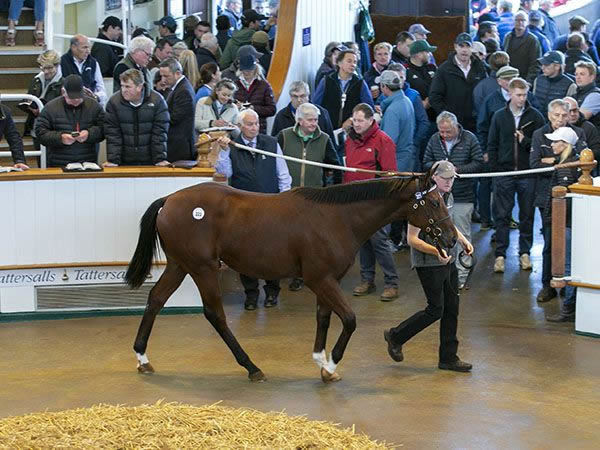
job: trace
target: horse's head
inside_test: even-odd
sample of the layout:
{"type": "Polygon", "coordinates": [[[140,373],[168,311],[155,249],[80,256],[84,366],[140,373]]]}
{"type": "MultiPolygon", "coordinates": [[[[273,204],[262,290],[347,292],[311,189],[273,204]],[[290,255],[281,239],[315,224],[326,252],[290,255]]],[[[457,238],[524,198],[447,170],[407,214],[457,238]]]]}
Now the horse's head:
{"type": "Polygon", "coordinates": [[[436,185],[431,178],[431,173],[428,173],[426,178],[416,178],[416,191],[412,197],[408,217],[408,221],[414,226],[419,228],[430,237],[437,250],[453,248],[457,240],[457,235],[455,227],[453,223],[450,219],[449,213],[442,196],[436,185]]]}

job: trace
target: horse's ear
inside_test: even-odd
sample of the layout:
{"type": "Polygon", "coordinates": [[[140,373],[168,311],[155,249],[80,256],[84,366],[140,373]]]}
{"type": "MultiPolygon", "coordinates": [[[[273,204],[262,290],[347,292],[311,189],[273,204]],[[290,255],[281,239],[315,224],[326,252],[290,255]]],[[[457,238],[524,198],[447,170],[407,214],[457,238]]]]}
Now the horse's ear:
{"type": "Polygon", "coordinates": [[[425,188],[425,190],[429,190],[433,185],[434,183],[432,178],[436,165],[435,163],[425,174],[424,182],[425,188]]]}

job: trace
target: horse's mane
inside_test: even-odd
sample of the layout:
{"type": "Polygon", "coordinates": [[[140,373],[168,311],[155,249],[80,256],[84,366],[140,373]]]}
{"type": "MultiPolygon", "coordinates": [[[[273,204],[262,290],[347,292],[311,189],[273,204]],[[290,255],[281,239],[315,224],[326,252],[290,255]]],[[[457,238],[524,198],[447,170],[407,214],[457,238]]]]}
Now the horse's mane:
{"type": "Polygon", "coordinates": [[[299,187],[292,189],[292,193],[303,197],[304,199],[319,203],[339,204],[382,199],[387,198],[394,193],[403,189],[414,179],[419,176],[414,176],[410,177],[390,177],[331,186],[323,188],[307,187],[299,187]]]}

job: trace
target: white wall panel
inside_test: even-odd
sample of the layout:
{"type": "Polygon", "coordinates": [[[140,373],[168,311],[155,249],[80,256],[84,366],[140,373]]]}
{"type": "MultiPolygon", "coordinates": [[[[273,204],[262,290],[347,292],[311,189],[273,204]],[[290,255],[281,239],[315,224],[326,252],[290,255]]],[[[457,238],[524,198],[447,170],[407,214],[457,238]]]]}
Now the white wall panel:
{"type": "Polygon", "coordinates": [[[357,20],[358,16],[356,8],[356,2],[347,0],[299,0],[298,4],[296,28],[291,62],[285,84],[277,104],[278,110],[286,106],[290,101],[288,93],[289,86],[293,81],[300,80],[306,81],[313,91],[314,76],[322,62],[325,48],[330,41],[354,41],[353,27],[357,20]],[[302,42],[302,29],[311,27],[311,44],[303,47],[302,42]]]}
{"type": "Polygon", "coordinates": [[[4,238],[5,245],[0,255],[0,265],[66,264],[65,263],[129,261],[136,246],[139,233],[139,219],[153,201],[183,188],[211,180],[207,178],[181,177],[134,178],[39,180],[8,182],[0,182],[0,195],[5,202],[5,213],[0,225],[0,232],[4,238]]]}

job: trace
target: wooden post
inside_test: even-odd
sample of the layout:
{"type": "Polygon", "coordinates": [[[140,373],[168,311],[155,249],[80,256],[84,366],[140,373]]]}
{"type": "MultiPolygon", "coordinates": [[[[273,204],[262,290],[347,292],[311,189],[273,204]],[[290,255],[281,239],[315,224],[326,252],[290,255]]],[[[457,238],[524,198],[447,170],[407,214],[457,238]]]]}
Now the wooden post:
{"type": "Polygon", "coordinates": [[[579,160],[582,173],[578,180],[578,184],[587,185],[593,185],[593,181],[590,173],[596,165],[597,163],[594,159],[593,151],[588,148],[581,151],[579,160]]]}
{"type": "MultiPolygon", "coordinates": [[[[551,266],[552,277],[563,278],[565,274],[566,240],[565,230],[566,226],[566,200],[567,188],[563,186],[556,186],[552,188],[552,219],[551,266]]],[[[563,280],[557,280],[551,279],[551,286],[557,288],[563,288],[567,283],[563,280]]]]}

